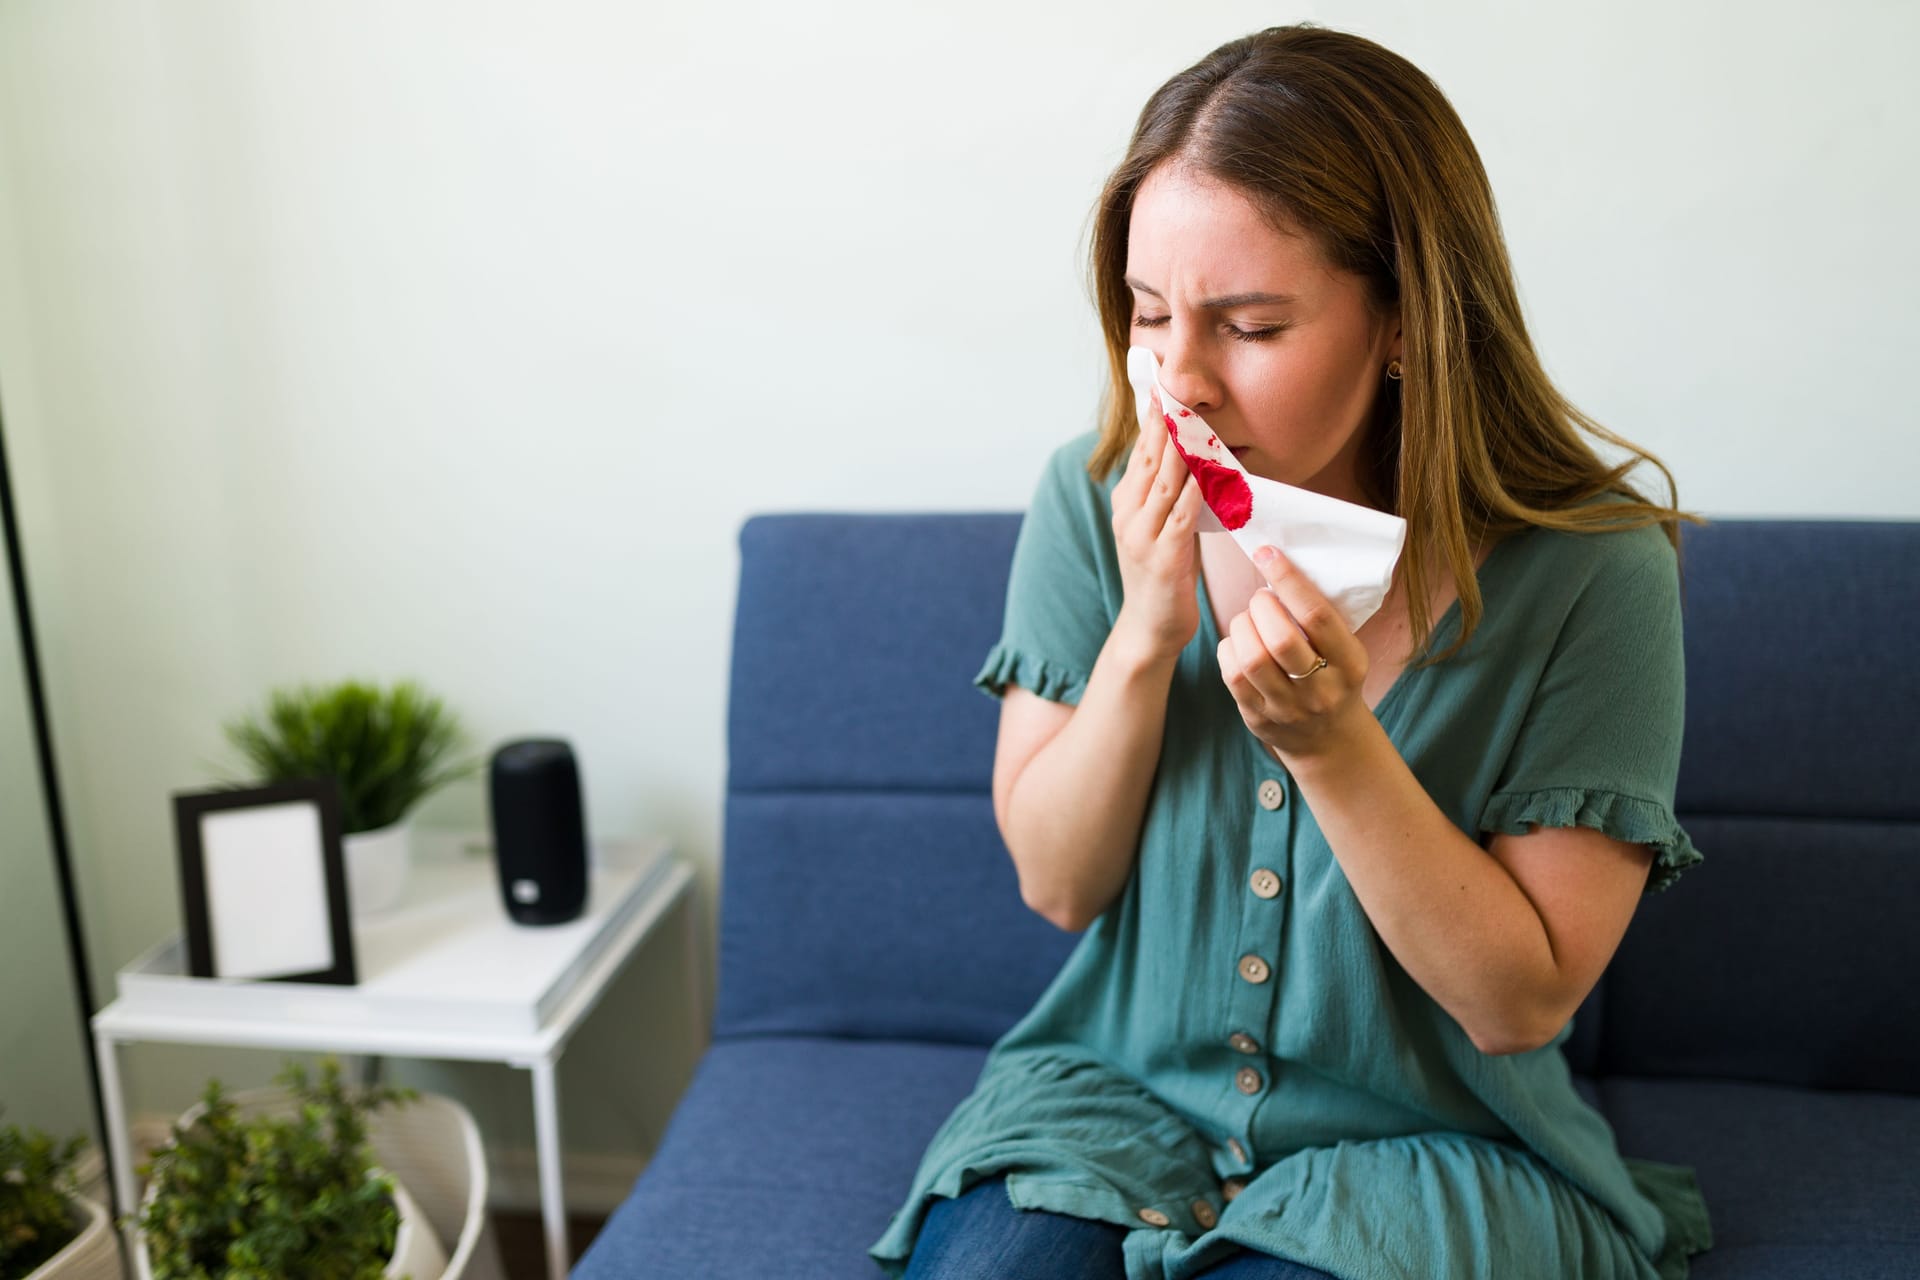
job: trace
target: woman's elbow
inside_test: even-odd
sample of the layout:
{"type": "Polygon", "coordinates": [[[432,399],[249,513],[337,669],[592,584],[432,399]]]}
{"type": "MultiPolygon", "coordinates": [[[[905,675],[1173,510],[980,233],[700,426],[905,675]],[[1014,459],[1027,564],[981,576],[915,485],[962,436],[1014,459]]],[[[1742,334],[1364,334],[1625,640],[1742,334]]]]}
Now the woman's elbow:
{"type": "Polygon", "coordinates": [[[1535,1028],[1508,1026],[1497,1029],[1482,1029],[1477,1032],[1469,1032],[1469,1039],[1484,1056],[1511,1056],[1535,1051],[1552,1043],[1559,1032],[1558,1026],[1549,1032],[1535,1028]]]}
{"type": "Polygon", "coordinates": [[[1489,1039],[1482,1037],[1471,1037],[1476,1049],[1482,1054],[1489,1057],[1508,1056],[1529,1052],[1542,1046],[1505,1039],[1489,1039]]]}
{"type": "Polygon", "coordinates": [[[1063,931],[1071,933],[1081,932],[1092,922],[1071,905],[1034,891],[1023,881],[1021,885],[1022,902],[1033,912],[1063,931]]]}

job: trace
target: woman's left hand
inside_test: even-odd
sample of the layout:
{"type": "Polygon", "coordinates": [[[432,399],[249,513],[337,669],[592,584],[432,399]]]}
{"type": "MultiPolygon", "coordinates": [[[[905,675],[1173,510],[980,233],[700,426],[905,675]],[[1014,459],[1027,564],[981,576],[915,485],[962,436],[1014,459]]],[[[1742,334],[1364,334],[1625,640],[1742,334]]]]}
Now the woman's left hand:
{"type": "Polygon", "coordinates": [[[1366,648],[1319,589],[1280,552],[1274,551],[1270,559],[1255,559],[1272,590],[1256,590],[1246,610],[1234,618],[1216,653],[1223,678],[1252,734],[1284,757],[1304,758],[1332,751],[1355,724],[1355,718],[1369,713],[1360,691],[1371,662],[1366,648]],[[1327,665],[1313,669],[1323,656],[1327,665]]]}

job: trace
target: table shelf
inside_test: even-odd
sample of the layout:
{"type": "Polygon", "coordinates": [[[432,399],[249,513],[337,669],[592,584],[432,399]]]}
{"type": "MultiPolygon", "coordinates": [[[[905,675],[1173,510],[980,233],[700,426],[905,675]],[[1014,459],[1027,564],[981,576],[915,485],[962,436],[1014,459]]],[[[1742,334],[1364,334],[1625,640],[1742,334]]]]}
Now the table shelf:
{"type": "Polygon", "coordinates": [[[510,920],[501,901],[493,858],[446,850],[423,852],[411,869],[406,897],[394,909],[351,923],[359,981],[355,985],[199,977],[188,974],[184,938],[174,934],[118,973],[118,1005],[124,1017],[217,1020],[242,1018],[263,1023],[290,1023],[310,1032],[317,1023],[374,1032],[382,1028],[488,1039],[534,1034],[548,1023],[649,897],[651,888],[672,869],[665,839],[598,841],[589,875],[588,903],[580,918],[558,925],[523,925],[510,920]]]}

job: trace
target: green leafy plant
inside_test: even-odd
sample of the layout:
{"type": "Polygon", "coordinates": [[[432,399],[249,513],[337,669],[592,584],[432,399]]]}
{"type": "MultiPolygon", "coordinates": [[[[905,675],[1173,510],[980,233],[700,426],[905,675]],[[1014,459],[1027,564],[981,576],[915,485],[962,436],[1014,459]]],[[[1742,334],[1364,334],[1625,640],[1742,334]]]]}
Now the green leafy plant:
{"type": "Polygon", "coordinates": [[[156,1280],[372,1280],[382,1276],[394,1249],[399,1220],[389,1176],[374,1176],[364,1117],[380,1107],[418,1099],[415,1089],[374,1085],[355,1092],[342,1085],[337,1059],[323,1058],[319,1081],[311,1082],[299,1062],[289,1061],[277,1078],[300,1102],[297,1117],[243,1116],[215,1078],[203,1091],[204,1112],[189,1124],[175,1122],[169,1139],[136,1171],[155,1182],[155,1192],[139,1213],[122,1220],[141,1228],[156,1280]]]}
{"type": "Polygon", "coordinates": [[[0,1126],[0,1280],[19,1280],[42,1265],[74,1240],[79,1231],[68,1197],[79,1194],[72,1168],[88,1141],[81,1135],[62,1143],[37,1129],[23,1131],[13,1125],[0,1126]]]}
{"type": "Polygon", "coordinates": [[[447,758],[467,744],[458,719],[414,681],[402,681],[386,692],[368,683],[350,680],[330,686],[277,689],[270,694],[265,713],[245,715],[223,726],[230,742],[244,754],[256,772],[253,786],[299,778],[334,777],[339,784],[344,835],[379,829],[401,820],[415,804],[442,785],[474,773],[485,763],[477,757],[452,765],[447,758]]]}

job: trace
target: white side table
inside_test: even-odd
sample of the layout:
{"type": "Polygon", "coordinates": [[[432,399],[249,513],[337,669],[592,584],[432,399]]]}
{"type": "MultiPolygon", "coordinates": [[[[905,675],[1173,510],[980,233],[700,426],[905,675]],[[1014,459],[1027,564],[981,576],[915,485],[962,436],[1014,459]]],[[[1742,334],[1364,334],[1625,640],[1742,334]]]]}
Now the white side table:
{"type": "Polygon", "coordinates": [[[576,1028],[668,910],[685,903],[695,1052],[708,1032],[693,865],[660,838],[594,842],[587,908],[580,919],[556,926],[520,926],[509,920],[500,901],[495,871],[485,834],[421,830],[406,900],[392,911],[352,924],[359,979],[357,986],[196,978],[186,975],[183,941],[172,937],[120,971],[117,998],[92,1018],[113,1161],[115,1214],[134,1213],[138,1199],[117,1049],[124,1044],[155,1042],[500,1062],[532,1072],[538,1174],[550,1278],[561,1280],[568,1273],[568,1239],[562,1184],[556,1065],[576,1028]]]}

